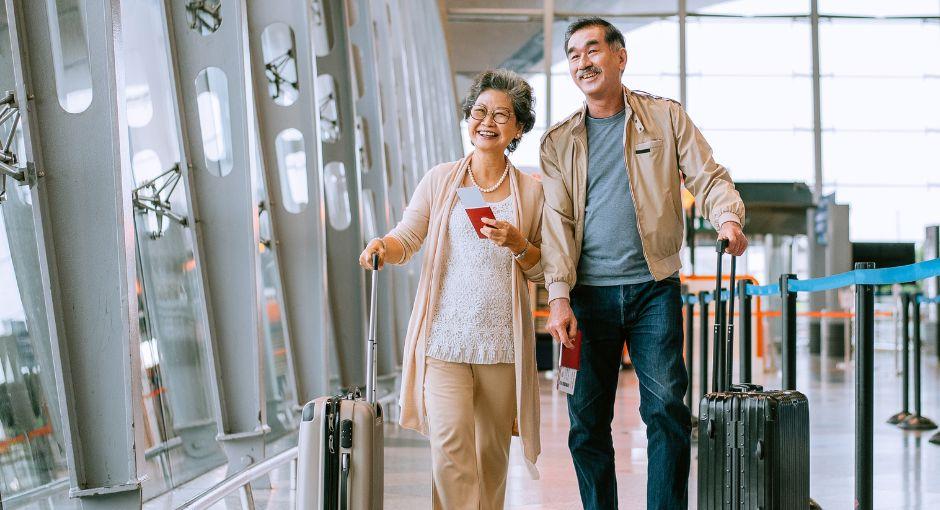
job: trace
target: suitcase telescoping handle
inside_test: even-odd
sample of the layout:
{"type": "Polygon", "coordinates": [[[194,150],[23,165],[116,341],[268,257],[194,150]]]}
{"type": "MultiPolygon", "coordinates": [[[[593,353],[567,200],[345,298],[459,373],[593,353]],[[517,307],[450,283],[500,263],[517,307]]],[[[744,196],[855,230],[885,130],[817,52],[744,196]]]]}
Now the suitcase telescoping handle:
{"type": "Polygon", "coordinates": [[[734,317],[736,266],[736,257],[732,254],[729,279],[729,290],[727,316],[725,312],[725,308],[721,302],[722,280],[722,257],[729,244],[728,239],[719,239],[716,244],[717,260],[715,301],[716,307],[716,315],[714,331],[715,345],[715,371],[717,380],[715,386],[715,391],[728,391],[731,387],[733,364],[734,317]]]}
{"type": "Polygon", "coordinates": [[[371,282],[370,310],[369,319],[367,345],[366,390],[366,401],[372,404],[375,404],[376,370],[377,363],[376,356],[376,327],[377,299],[378,274],[379,270],[379,257],[378,253],[374,253],[372,258],[373,266],[371,282]]]}

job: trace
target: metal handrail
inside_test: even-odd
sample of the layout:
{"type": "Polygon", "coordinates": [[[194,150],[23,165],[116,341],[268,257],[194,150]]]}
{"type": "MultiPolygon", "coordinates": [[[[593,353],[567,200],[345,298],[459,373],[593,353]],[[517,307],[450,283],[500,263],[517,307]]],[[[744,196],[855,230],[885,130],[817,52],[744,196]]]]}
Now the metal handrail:
{"type": "Polygon", "coordinates": [[[41,501],[60,493],[67,497],[69,486],[69,478],[61,478],[35,488],[4,498],[2,503],[10,507],[19,506],[24,506],[28,504],[41,501]]]}
{"type": "Polygon", "coordinates": [[[250,482],[266,474],[283,465],[296,460],[299,448],[295,446],[272,457],[251,465],[243,470],[230,476],[206,491],[183,504],[180,508],[186,510],[200,510],[207,509],[232,493],[241,489],[243,505],[250,509],[254,509],[250,486],[250,482]]]}

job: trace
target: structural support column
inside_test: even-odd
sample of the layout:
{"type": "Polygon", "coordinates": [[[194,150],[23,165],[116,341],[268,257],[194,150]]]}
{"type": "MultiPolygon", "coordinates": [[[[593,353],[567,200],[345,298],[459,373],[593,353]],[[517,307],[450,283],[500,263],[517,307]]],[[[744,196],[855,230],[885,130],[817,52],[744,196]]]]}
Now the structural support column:
{"type": "MultiPolygon", "coordinates": [[[[687,46],[686,42],[687,4],[687,0],[678,0],[679,55],[678,68],[680,91],[680,102],[686,110],[688,110],[687,97],[687,46]]],[[[693,249],[690,245],[689,250],[693,249]]],[[[693,228],[690,224],[689,228],[693,228]]]]}
{"type": "MultiPolygon", "coordinates": [[[[822,184],[823,180],[822,157],[821,96],[820,76],[819,23],[818,0],[810,0],[810,11],[813,114],[814,179],[813,186],[813,203],[818,206],[822,197],[822,184]]],[[[819,243],[814,233],[815,229],[815,211],[811,209],[808,213],[808,239],[810,275],[812,278],[826,276],[826,253],[832,243],[819,243]]],[[[809,297],[810,311],[819,311],[827,307],[827,303],[835,303],[834,290],[823,293],[811,293],[809,297]]],[[[821,321],[813,316],[810,320],[810,352],[814,354],[821,352],[820,342],[824,334],[821,330],[821,321]]]]}
{"type": "Polygon", "coordinates": [[[555,9],[555,4],[554,0],[544,0],[543,7],[543,71],[545,75],[545,125],[546,131],[552,124],[552,74],[554,29],[555,9]]]}
{"type": "Polygon", "coordinates": [[[364,248],[362,233],[359,175],[356,146],[356,118],[349,56],[347,19],[344,2],[329,0],[315,0],[313,4],[321,22],[312,28],[316,42],[317,93],[320,112],[319,119],[323,171],[321,177],[326,196],[326,214],[328,221],[326,229],[327,271],[334,283],[328,286],[331,321],[334,327],[335,352],[338,360],[340,386],[365,386],[365,338],[367,317],[364,270],[359,266],[357,254],[364,248]]]}
{"type": "MultiPolygon", "coordinates": [[[[394,37],[389,10],[384,8],[384,3],[380,8],[371,10],[377,38],[375,48],[378,67],[378,86],[380,95],[384,144],[383,150],[388,182],[388,193],[390,224],[394,224],[401,219],[404,210],[410,198],[405,190],[405,178],[407,171],[402,154],[411,148],[405,149],[402,128],[408,131],[410,124],[400,102],[406,96],[395,66],[395,59],[402,57],[395,53],[394,37]]],[[[406,268],[396,268],[389,273],[394,294],[395,338],[397,342],[394,353],[395,365],[401,365],[407,327],[414,299],[413,287],[406,268]]]]}
{"type": "Polygon", "coordinates": [[[333,330],[328,314],[325,235],[324,202],[319,184],[320,162],[320,144],[316,120],[318,116],[316,81],[309,3],[302,0],[271,2],[251,0],[247,2],[251,68],[264,171],[281,276],[290,342],[289,347],[296,385],[297,406],[329,392],[329,345],[333,330]]]}
{"type": "MultiPolygon", "coordinates": [[[[355,105],[356,148],[359,168],[361,209],[364,242],[383,235],[394,226],[389,201],[390,189],[388,168],[384,150],[386,143],[382,131],[383,121],[380,100],[379,79],[374,24],[369,0],[351,0],[347,4],[350,11],[355,11],[356,15],[348,29],[350,61],[356,64],[351,71],[355,105]]],[[[380,380],[396,374],[398,367],[398,355],[395,351],[398,344],[394,313],[395,283],[389,271],[380,271],[377,298],[377,375],[380,380]]],[[[391,385],[382,385],[383,389],[394,389],[394,379],[391,385]]],[[[434,115],[437,121],[441,122],[441,115],[434,115]]],[[[439,96],[433,100],[440,106],[439,96]]],[[[397,268],[389,266],[391,270],[397,272],[397,268]]],[[[415,15],[422,18],[419,10],[415,15]]]]}
{"type": "Polygon", "coordinates": [[[78,9],[57,10],[58,2],[6,0],[16,83],[14,95],[22,112],[29,177],[34,184],[33,201],[39,235],[42,286],[52,289],[47,306],[60,412],[64,418],[66,455],[70,471],[70,496],[82,498],[82,508],[109,509],[135,508],[141,506],[141,486],[137,471],[139,452],[134,430],[140,416],[140,363],[136,297],[133,289],[135,265],[131,186],[122,167],[129,163],[125,112],[123,62],[115,58],[120,39],[119,1],[83,1],[78,9]],[[66,45],[71,59],[67,75],[64,64],[66,45]]]}
{"type": "Polygon", "coordinates": [[[246,54],[247,49],[244,2],[221,2],[219,10],[209,11],[198,2],[166,2],[172,63],[176,80],[182,137],[181,150],[190,173],[197,242],[204,260],[200,265],[208,304],[212,356],[220,395],[219,439],[229,460],[229,472],[234,472],[264,457],[264,436],[267,431],[261,352],[263,334],[259,290],[261,286],[258,259],[258,210],[253,197],[250,146],[255,142],[251,131],[254,120],[248,109],[246,54]]]}

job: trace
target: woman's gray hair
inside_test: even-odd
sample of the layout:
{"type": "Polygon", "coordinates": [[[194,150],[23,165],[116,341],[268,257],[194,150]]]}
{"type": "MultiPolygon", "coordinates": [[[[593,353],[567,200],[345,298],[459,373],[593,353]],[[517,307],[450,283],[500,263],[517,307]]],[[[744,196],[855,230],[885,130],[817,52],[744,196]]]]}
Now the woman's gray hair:
{"type": "MultiPolygon", "coordinates": [[[[534,127],[535,121],[534,99],[531,86],[523,78],[513,71],[505,69],[497,69],[484,71],[475,77],[462,104],[462,109],[465,120],[469,118],[471,110],[480,94],[487,90],[498,90],[504,92],[508,95],[513,108],[513,112],[517,123],[521,125],[523,133],[527,133],[534,127]]],[[[515,139],[508,145],[507,150],[512,153],[517,147],[520,140],[515,139]]]]}

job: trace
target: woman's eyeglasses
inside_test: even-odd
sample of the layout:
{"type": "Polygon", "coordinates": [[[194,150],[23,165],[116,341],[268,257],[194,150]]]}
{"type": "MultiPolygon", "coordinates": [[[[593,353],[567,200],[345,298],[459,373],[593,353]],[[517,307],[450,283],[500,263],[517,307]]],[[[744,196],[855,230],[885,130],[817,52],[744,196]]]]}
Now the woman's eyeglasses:
{"type": "MultiPolygon", "coordinates": [[[[492,112],[493,120],[498,124],[504,124],[508,122],[512,116],[512,113],[502,110],[497,110],[492,112]]],[[[486,107],[482,106],[474,106],[470,111],[470,115],[473,119],[483,121],[489,113],[486,107]]]]}

